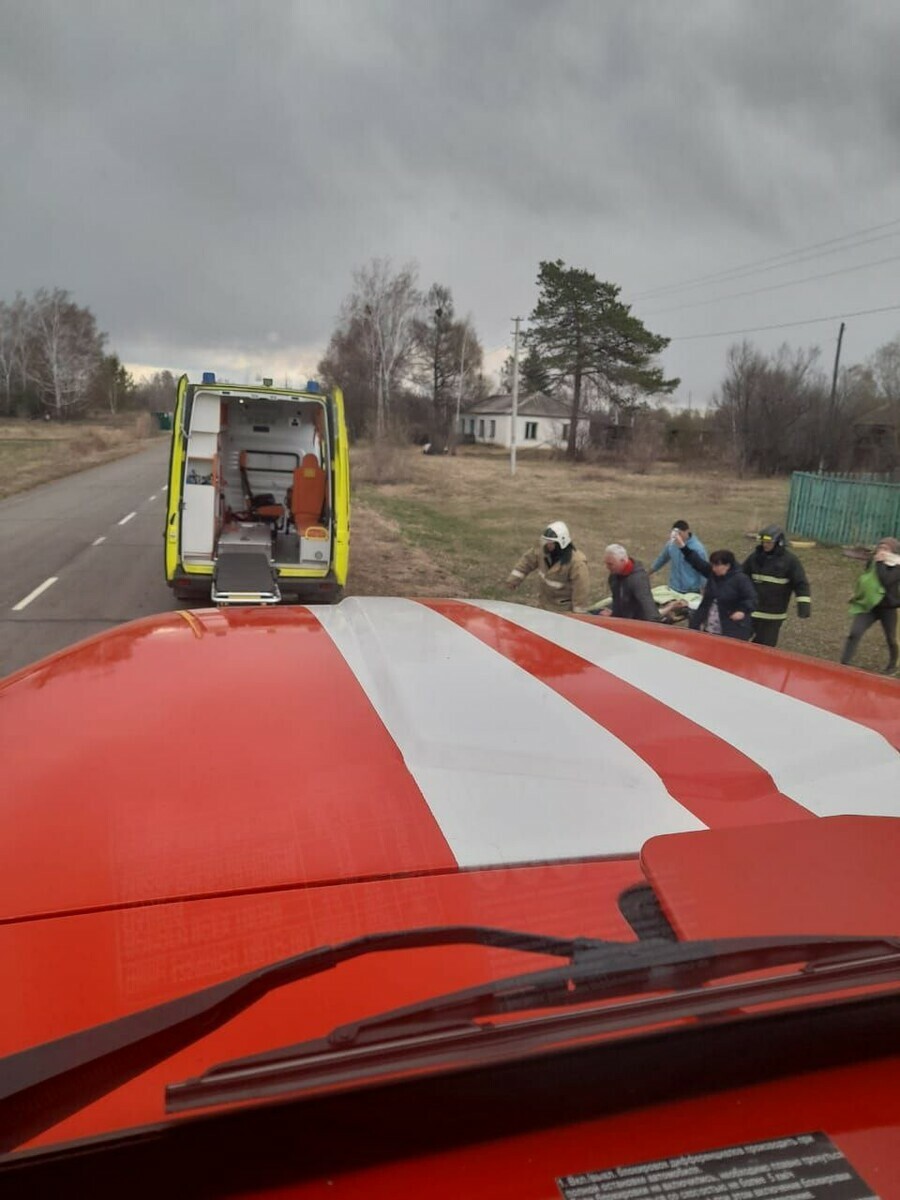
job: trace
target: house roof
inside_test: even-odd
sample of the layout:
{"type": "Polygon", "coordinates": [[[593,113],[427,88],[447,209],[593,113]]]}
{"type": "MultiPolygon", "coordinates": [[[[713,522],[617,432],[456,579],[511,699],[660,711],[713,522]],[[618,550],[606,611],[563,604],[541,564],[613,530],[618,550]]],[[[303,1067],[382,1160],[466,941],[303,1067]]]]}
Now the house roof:
{"type": "Polygon", "coordinates": [[[875,425],[895,428],[897,424],[895,413],[891,405],[882,404],[861,414],[852,423],[857,426],[864,426],[875,425]]]}
{"type": "MultiPolygon", "coordinates": [[[[540,393],[531,393],[519,396],[517,410],[519,416],[539,416],[557,419],[570,417],[570,405],[561,399],[540,393]]],[[[487,415],[506,415],[512,412],[512,396],[508,394],[497,394],[477,402],[465,410],[466,414],[487,415]]]]}

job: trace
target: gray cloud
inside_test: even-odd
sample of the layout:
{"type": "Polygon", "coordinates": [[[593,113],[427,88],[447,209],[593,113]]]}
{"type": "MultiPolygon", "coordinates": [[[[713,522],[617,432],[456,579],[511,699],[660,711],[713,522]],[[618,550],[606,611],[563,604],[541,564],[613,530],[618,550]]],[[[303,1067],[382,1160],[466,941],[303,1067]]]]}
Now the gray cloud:
{"type": "MultiPolygon", "coordinates": [[[[890,0],[757,0],[752,4],[723,0],[448,3],[341,0],[73,5],[42,0],[0,0],[0,155],[0,294],[59,284],[93,308],[115,347],[128,361],[192,367],[216,354],[262,362],[275,345],[285,362],[295,353],[309,370],[329,334],[354,267],[376,254],[418,259],[425,284],[436,278],[452,286],[459,310],[470,310],[488,347],[505,343],[511,315],[531,310],[538,260],[559,257],[620,283],[625,296],[885,221],[900,213],[897,159],[900,93],[893,69],[900,15],[890,0]]],[[[900,301],[891,271],[876,271],[667,315],[658,331],[674,335],[776,322],[900,301]]],[[[717,379],[728,341],[674,342],[665,362],[701,398],[717,379]]],[[[900,313],[854,325],[847,346],[862,356],[900,327],[900,313]]],[[[795,340],[823,340],[831,331],[810,325],[795,340]]],[[[771,279],[815,273],[807,267],[771,279]]]]}

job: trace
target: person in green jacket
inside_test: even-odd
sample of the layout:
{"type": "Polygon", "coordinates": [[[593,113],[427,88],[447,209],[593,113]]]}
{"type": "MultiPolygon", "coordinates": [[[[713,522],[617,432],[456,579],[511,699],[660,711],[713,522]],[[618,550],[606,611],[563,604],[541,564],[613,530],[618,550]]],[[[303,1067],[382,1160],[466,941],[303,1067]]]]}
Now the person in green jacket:
{"type": "Polygon", "coordinates": [[[883,674],[892,674],[898,666],[897,611],[900,606],[900,540],[889,537],[881,539],[857,582],[856,590],[850,602],[849,610],[853,618],[841,659],[842,663],[849,664],[853,658],[863,635],[874,624],[880,622],[886,639],[889,657],[883,674]]]}

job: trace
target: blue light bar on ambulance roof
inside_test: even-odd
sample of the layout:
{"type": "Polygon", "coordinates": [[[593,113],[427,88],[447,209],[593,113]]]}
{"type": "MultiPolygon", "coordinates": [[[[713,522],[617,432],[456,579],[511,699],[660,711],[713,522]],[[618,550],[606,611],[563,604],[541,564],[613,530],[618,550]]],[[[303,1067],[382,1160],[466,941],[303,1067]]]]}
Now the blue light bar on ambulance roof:
{"type": "Polygon", "coordinates": [[[321,391],[320,386],[318,382],[314,380],[308,380],[306,386],[306,391],[310,393],[317,393],[321,391]]]}
{"type": "Polygon", "coordinates": [[[202,384],[214,384],[216,381],[216,377],[214,372],[207,371],[202,373],[202,384]]]}

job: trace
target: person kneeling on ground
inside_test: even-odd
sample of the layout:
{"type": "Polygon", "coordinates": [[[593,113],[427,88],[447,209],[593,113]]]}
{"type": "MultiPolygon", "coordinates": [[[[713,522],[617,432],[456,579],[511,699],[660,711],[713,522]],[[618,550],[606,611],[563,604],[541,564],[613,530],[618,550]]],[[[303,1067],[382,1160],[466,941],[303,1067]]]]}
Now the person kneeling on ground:
{"type": "Polygon", "coordinates": [[[850,664],[863,635],[873,624],[880,622],[886,639],[889,658],[883,674],[892,674],[898,666],[897,612],[900,607],[900,540],[888,537],[879,542],[862,575],[858,578],[855,593],[850,603],[850,611],[853,619],[841,659],[842,664],[850,664]]]}
{"type": "Polygon", "coordinates": [[[691,628],[742,640],[749,640],[753,632],[751,614],[757,603],[757,593],[750,579],[740,568],[732,551],[725,549],[713,551],[707,563],[693,552],[679,534],[678,540],[686,559],[707,579],[700,605],[688,618],[691,628]]]}
{"type": "Polygon", "coordinates": [[[646,570],[640,561],[632,559],[621,544],[610,544],[605,550],[604,561],[609,573],[609,586],[612,599],[612,610],[601,610],[601,614],[610,611],[612,616],[625,618],[658,622],[660,618],[651,590],[646,570]]]}
{"type": "Polygon", "coordinates": [[[584,554],[575,548],[567,525],[561,521],[554,521],[546,527],[536,546],[526,551],[515,565],[506,581],[508,590],[515,590],[526,576],[537,569],[540,579],[539,603],[542,608],[552,611],[586,612],[590,587],[587,560],[584,554]]]}

